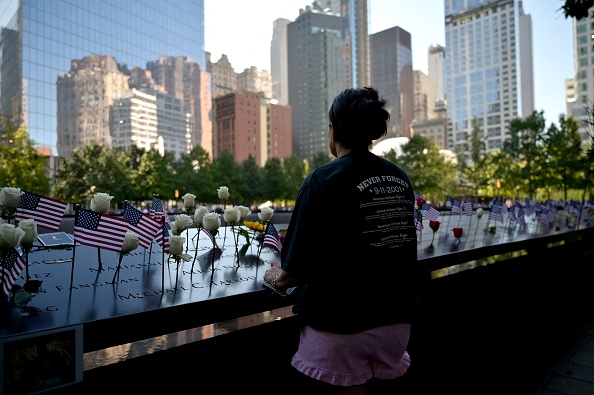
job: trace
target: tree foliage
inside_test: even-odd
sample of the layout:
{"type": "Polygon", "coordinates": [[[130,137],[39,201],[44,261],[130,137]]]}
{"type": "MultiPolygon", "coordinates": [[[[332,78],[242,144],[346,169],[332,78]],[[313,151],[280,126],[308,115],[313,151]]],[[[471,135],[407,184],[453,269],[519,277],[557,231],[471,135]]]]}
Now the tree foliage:
{"type": "Polygon", "coordinates": [[[445,200],[444,198],[451,190],[455,172],[455,168],[453,164],[444,159],[444,157],[439,151],[439,147],[433,142],[425,137],[418,135],[414,135],[402,148],[403,154],[396,158],[393,150],[383,157],[401,166],[407,173],[413,185],[414,190],[422,194],[427,198],[434,201],[445,200]]]}
{"type": "Polygon", "coordinates": [[[311,170],[313,170],[330,162],[334,159],[333,158],[327,151],[320,151],[315,154],[314,155],[311,165],[311,170]]]}
{"type": "Polygon", "coordinates": [[[575,18],[579,20],[588,16],[589,9],[594,6],[594,0],[565,0],[565,2],[560,9],[563,13],[566,19],[569,18],[575,18]]]}
{"type": "Polygon", "coordinates": [[[471,132],[469,149],[468,154],[459,152],[457,155],[457,166],[459,177],[460,186],[469,188],[474,196],[479,195],[479,190],[487,186],[490,178],[486,171],[487,165],[487,158],[484,140],[484,132],[481,130],[478,119],[473,119],[473,128],[471,132]]]}
{"type": "Polygon", "coordinates": [[[113,149],[94,143],[75,148],[70,157],[64,159],[56,174],[57,182],[54,186],[53,193],[56,198],[71,202],[85,207],[95,193],[107,193],[115,198],[111,201],[116,205],[120,205],[135,195],[131,172],[129,168],[130,161],[125,151],[113,149]]]}
{"type": "Polygon", "coordinates": [[[497,169],[506,188],[511,189],[518,185],[525,184],[527,192],[529,197],[533,197],[537,188],[543,186],[544,167],[546,166],[544,144],[546,122],[542,111],[533,111],[531,115],[524,119],[518,118],[511,120],[509,127],[510,139],[504,142],[502,152],[509,156],[511,163],[503,162],[497,164],[497,169]]]}
{"type": "Polygon", "coordinates": [[[48,158],[40,154],[35,150],[33,141],[30,140],[24,126],[18,126],[4,117],[0,119],[0,187],[17,187],[25,191],[45,195],[49,194],[50,186],[49,179],[47,175],[48,167],[48,158]]]}

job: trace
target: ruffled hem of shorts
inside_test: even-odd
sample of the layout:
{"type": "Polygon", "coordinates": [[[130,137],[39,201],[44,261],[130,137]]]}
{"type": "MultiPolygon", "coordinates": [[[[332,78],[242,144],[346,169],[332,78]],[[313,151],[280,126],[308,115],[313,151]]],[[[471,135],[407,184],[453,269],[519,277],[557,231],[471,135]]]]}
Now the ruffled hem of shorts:
{"type": "Polygon", "coordinates": [[[377,371],[376,369],[375,376],[379,379],[393,379],[402,376],[406,373],[410,366],[411,362],[410,356],[406,350],[402,357],[401,362],[395,369],[387,370],[383,370],[377,371]]]}
{"type": "MultiPolygon", "coordinates": [[[[359,375],[343,375],[321,370],[308,364],[296,355],[291,360],[292,366],[302,373],[314,379],[328,383],[333,385],[344,386],[360,385],[368,381],[372,377],[363,374],[359,375]]],[[[395,369],[379,371],[375,371],[375,377],[379,379],[393,379],[404,375],[410,367],[411,361],[410,356],[406,350],[402,357],[401,362],[395,369]]]]}
{"type": "Polygon", "coordinates": [[[364,383],[371,378],[364,375],[343,375],[321,370],[310,365],[307,362],[303,361],[296,356],[294,356],[291,363],[298,371],[314,379],[338,386],[346,386],[359,385],[364,383]]]}

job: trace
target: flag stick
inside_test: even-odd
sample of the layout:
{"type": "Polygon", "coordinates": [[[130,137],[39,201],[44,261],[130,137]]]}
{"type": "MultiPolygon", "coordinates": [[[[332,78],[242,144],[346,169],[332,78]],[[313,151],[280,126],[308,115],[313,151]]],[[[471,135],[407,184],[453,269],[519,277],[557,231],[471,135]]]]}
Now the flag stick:
{"type": "Polygon", "coordinates": [[[5,271],[6,271],[4,266],[7,258],[7,254],[9,254],[4,250],[6,249],[2,249],[0,253],[1,254],[0,259],[0,265],[2,272],[2,282],[0,283],[2,287],[3,288],[4,288],[5,278],[5,271]]]}
{"type": "MultiPolygon", "coordinates": [[[[73,281],[73,277],[75,258],[76,248],[77,242],[73,234],[73,240],[74,238],[73,245],[73,251],[71,267],[71,280],[70,285],[72,288],[73,281]]],[[[77,222],[80,205],[76,203],[75,208],[75,227],[77,222]]]]}
{"type": "Polygon", "coordinates": [[[165,218],[164,214],[161,218],[162,227],[161,231],[162,231],[163,242],[162,249],[162,285],[161,289],[163,293],[164,291],[164,285],[165,265],[165,258],[164,260],[165,252],[165,247],[164,249],[165,243],[165,218]]]}
{"type": "Polygon", "coordinates": [[[191,273],[193,273],[194,264],[197,256],[199,241],[199,235],[202,227],[200,226],[199,225],[198,230],[196,236],[195,252],[194,257],[191,268],[191,273]]]}

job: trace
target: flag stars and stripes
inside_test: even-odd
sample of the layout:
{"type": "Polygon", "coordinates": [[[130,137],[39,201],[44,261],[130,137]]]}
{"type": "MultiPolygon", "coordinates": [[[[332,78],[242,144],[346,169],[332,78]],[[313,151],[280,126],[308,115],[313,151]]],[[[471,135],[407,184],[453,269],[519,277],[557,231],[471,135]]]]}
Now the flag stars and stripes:
{"type": "Polygon", "coordinates": [[[26,265],[26,261],[21,255],[16,248],[10,248],[0,260],[0,274],[3,280],[2,289],[4,296],[8,296],[10,293],[13,285],[26,265]]]}
{"type": "Polygon", "coordinates": [[[18,222],[29,219],[33,219],[37,222],[38,226],[52,230],[58,231],[60,226],[67,206],[66,202],[61,201],[47,197],[27,192],[24,192],[21,196],[19,205],[15,212],[15,221],[18,222]]]}
{"type": "Polygon", "coordinates": [[[271,223],[268,223],[265,233],[263,242],[265,246],[269,246],[275,249],[280,252],[282,247],[276,227],[271,223]]]}

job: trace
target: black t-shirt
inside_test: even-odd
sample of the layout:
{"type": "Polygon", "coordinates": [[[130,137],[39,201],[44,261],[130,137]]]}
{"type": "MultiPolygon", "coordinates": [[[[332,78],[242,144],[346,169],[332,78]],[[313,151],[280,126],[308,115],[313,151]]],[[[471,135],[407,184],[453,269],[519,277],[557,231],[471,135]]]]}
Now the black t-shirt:
{"type": "Polygon", "coordinates": [[[284,270],[304,278],[304,283],[299,287],[302,291],[293,310],[307,324],[318,329],[336,333],[353,333],[388,324],[413,321],[417,310],[417,246],[414,219],[414,192],[408,176],[399,166],[369,152],[348,154],[314,170],[302,183],[281,251],[281,265],[284,270]]]}

